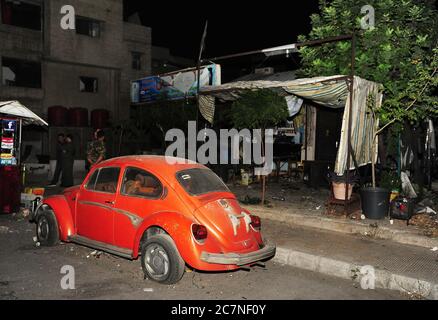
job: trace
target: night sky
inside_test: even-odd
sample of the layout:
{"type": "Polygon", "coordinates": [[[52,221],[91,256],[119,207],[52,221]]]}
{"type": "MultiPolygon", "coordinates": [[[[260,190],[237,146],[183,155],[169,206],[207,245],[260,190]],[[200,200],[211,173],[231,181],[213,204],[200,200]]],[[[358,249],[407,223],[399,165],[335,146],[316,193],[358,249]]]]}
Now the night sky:
{"type": "Polygon", "coordinates": [[[292,1],[250,1],[226,0],[198,2],[190,1],[181,1],[177,3],[166,1],[144,1],[126,0],[125,5],[125,16],[129,16],[132,12],[138,11],[144,25],[152,27],[153,45],[168,47],[173,54],[196,59],[199,51],[199,45],[204,26],[205,20],[209,21],[204,58],[292,43],[296,41],[298,35],[308,33],[310,29],[310,14],[318,12],[318,0],[292,1]]]}

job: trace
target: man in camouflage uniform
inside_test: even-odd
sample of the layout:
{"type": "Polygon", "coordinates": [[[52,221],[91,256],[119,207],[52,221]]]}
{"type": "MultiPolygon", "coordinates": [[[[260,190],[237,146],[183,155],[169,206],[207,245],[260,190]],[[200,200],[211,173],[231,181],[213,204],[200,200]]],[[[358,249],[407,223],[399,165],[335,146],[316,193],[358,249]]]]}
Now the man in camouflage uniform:
{"type": "Polygon", "coordinates": [[[96,140],[94,140],[88,145],[87,152],[87,160],[90,167],[90,168],[95,165],[101,162],[105,159],[106,155],[106,149],[104,141],[105,137],[104,134],[105,133],[101,130],[96,133],[96,140]]]}

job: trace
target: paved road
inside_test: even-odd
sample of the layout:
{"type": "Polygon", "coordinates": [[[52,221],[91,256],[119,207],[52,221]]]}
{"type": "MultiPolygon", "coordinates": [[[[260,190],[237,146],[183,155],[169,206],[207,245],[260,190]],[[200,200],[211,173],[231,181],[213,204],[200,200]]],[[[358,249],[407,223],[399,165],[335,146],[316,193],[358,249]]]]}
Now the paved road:
{"type": "Polygon", "coordinates": [[[71,244],[62,244],[51,248],[37,247],[32,239],[35,235],[34,226],[26,221],[17,221],[8,216],[0,216],[0,299],[159,299],[322,299],[404,299],[397,292],[381,290],[362,290],[353,282],[325,276],[315,273],[302,271],[270,262],[266,263],[266,268],[256,267],[249,271],[242,271],[223,273],[211,273],[187,272],[181,282],[175,285],[161,285],[144,279],[139,260],[131,261],[103,253],[98,257],[89,254],[94,250],[82,246],[71,244]],[[59,273],[64,265],[72,265],[75,269],[75,290],[62,290],[60,284],[63,274],[59,273]]]}

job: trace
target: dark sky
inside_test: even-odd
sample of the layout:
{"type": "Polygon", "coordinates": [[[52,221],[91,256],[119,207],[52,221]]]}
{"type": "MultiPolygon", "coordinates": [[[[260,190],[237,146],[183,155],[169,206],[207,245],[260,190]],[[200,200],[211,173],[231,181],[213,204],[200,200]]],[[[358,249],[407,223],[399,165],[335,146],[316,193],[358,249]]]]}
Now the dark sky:
{"type": "Polygon", "coordinates": [[[193,59],[197,58],[201,36],[203,31],[205,20],[209,21],[208,33],[206,41],[206,49],[204,57],[210,57],[233,53],[282,45],[295,42],[299,34],[306,34],[310,29],[310,14],[318,12],[318,0],[312,0],[292,1],[294,0],[281,1],[269,0],[259,1],[223,0],[196,2],[190,0],[174,2],[160,0],[156,1],[129,0],[125,2],[125,16],[139,10],[143,24],[152,27],[153,44],[170,48],[172,53],[193,59]]]}

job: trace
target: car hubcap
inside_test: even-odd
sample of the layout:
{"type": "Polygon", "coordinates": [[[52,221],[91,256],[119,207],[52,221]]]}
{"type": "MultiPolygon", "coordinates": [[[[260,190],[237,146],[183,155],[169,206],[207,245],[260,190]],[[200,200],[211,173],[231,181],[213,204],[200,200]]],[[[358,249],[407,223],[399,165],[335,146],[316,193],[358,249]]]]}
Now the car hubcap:
{"type": "Polygon", "coordinates": [[[160,280],[161,279],[165,279],[168,274],[169,270],[169,259],[167,254],[164,248],[157,244],[150,244],[146,249],[145,261],[145,265],[150,276],[154,279],[160,280]]]}
{"type": "Polygon", "coordinates": [[[43,217],[41,217],[38,222],[38,226],[37,231],[38,237],[40,241],[43,241],[48,239],[49,231],[49,227],[48,223],[47,218],[43,217]]]}

